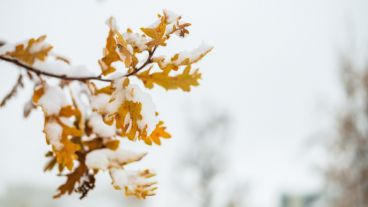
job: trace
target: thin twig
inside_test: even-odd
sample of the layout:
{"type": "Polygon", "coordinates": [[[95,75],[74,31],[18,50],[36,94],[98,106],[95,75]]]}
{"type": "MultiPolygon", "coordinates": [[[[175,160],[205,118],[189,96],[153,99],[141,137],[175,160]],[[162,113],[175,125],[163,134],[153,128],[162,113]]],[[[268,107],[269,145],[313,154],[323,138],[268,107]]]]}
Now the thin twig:
{"type": "Polygon", "coordinates": [[[149,51],[149,55],[145,63],[141,64],[143,65],[138,68],[133,70],[132,72],[125,75],[123,76],[126,77],[133,75],[137,73],[144,68],[149,64],[152,63],[152,57],[155,52],[157,48],[157,46],[155,46],[152,51],[149,51]]]}
{"type": "Polygon", "coordinates": [[[0,104],[0,108],[6,105],[7,102],[13,97],[17,94],[18,88],[23,88],[24,86],[23,82],[23,78],[22,74],[19,74],[19,75],[16,82],[9,93],[3,98],[0,104]]]}

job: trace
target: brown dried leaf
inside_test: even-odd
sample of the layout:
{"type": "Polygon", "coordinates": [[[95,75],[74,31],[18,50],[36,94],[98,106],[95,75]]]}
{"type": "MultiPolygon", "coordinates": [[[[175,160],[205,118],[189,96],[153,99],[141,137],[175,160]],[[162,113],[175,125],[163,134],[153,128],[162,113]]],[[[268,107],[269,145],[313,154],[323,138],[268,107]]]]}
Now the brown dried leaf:
{"type": "Polygon", "coordinates": [[[87,166],[85,164],[85,157],[84,155],[80,155],[79,164],[79,166],[72,172],[66,175],[67,179],[65,183],[58,187],[59,194],[54,195],[54,198],[58,198],[65,194],[70,194],[74,191],[75,191],[82,194],[81,198],[85,197],[89,190],[93,189],[95,180],[93,175],[89,174],[87,166]],[[82,177],[87,178],[81,182],[82,177]],[[80,184],[78,187],[76,186],[79,182],[80,184]]]}

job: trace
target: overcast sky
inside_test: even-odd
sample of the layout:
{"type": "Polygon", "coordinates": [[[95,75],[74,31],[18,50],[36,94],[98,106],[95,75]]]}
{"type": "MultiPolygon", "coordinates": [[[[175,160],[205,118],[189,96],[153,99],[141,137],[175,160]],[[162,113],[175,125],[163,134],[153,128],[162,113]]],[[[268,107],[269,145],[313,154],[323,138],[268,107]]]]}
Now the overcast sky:
{"type": "MultiPolygon", "coordinates": [[[[150,92],[162,117],[173,135],[173,139],[164,142],[162,147],[140,147],[151,154],[139,166],[155,168],[159,175],[160,189],[158,195],[149,201],[158,206],[171,206],[175,200],[171,196],[174,176],[171,172],[177,157],[188,136],[187,114],[194,111],[200,117],[206,117],[210,107],[227,111],[233,115],[232,142],[230,148],[229,180],[236,180],[249,183],[252,202],[257,207],[276,206],[281,192],[312,192],[320,189],[322,185],[319,173],[313,166],[324,161],[321,153],[306,149],[309,142],[324,127],[335,106],[339,105],[338,58],[341,52],[362,51],[358,54],[366,54],[368,36],[368,2],[363,0],[231,0],[224,1],[172,0],[159,1],[93,0],[0,0],[0,38],[10,42],[15,42],[44,34],[48,34],[48,41],[53,44],[55,51],[70,58],[73,63],[86,65],[92,69],[99,71],[97,61],[100,57],[108,29],[104,23],[109,16],[115,16],[120,28],[130,27],[136,30],[142,26],[149,25],[154,19],[156,14],[165,8],[183,15],[185,19],[193,24],[190,38],[170,40],[173,46],[166,51],[172,52],[179,48],[188,50],[196,47],[203,41],[216,47],[199,65],[203,74],[202,85],[189,94],[179,91],[169,92],[156,88],[150,92]]],[[[1,137],[0,152],[0,191],[8,184],[26,182],[54,187],[62,181],[53,174],[43,174],[42,169],[45,161],[43,154],[48,150],[42,132],[42,112],[34,113],[27,121],[22,118],[23,103],[31,94],[27,89],[6,107],[0,110],[1,137]]],[[[0,96],[4,95],[11,87],[17,75],[17,69],[6,63],[0,63],[1,75],[0,96]]],[[[109,182],[106,174],[98,178],[109,182]]]]}

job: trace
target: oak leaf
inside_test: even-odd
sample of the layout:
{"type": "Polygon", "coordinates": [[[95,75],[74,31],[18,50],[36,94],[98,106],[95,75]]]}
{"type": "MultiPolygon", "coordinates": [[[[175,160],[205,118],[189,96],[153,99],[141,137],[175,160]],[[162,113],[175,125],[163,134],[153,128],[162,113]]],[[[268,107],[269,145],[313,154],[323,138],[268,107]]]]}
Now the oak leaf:
{"type": "Polygon", "coordinates": [[[136,102],[125,100],[121,106],[120,106],[116,115],[116,128],[121,129],[121,135],[126,137],[131,140],[134,140],[136,136],[137,132],[140,133],[140,130],[138,126],[138,121],[142,120],[141,109],[142,111],[142,104],[138,102],[136,102]],[[128,116],[128,114],[131,121],[129,123],[125,123],[126,116],[128,116]]]}
{"type": "Polygon", "coordinates": [[[17,44],[15,50],[11,52],[7,52],[6,55],[21,61],[27,64],[32,65],[33,65],[36,60],[44,61],[48,54],[52,49],[51,45],[44,44],[44,42],[46,38],[46,36],[45,35],[35,39],[33,38],[29,40],[26,44],[17,44]]]}
{"type": "MultiPolygon", "coordinates": [[[[111,23],[109,23],[110,29],[108,36],[106,40],[106,45],[104,50],[104,54],[103,58],[99,60],[99,63],[102,70],[102,75],[107,75],[112,73],[116,71],[116,68],[111,64],[118,61],[122,61],[125,65],[126,67],[130,67],[133,63],[136,64],[137,60],[133,57],[128,48],[128,45],[121,34],[115,29],[117,28],[113,28],[111,23]]],[[[114,19],[110,17],[109,22],[114,21],[114,19]]]]}
{"type": "Polygon", "coordinates": [[[156,127],[149,136],[143,137],[142,138],[146,144],[151,145],[152,143],[153,142],[158,145],[161,145],[161,143],[160,139],[163,138],[167,139],[171,138],[171,135],[166,131],[166,127],[163,126],[164,122],[160,121],[157,123],[156,127]]]}
{"type": "Polygon", "coordinates": [[[81,194],[81,198],[85,197],[87,195],[88,191],[94,188],[95,183],[95,179],[93,174],[90,174],[88,169],[85,163],[85,156],[81,155],[78,160],[79,160],[79,166],[72,172],[66,175],[67,179],[66,182],[58,187],[58,192],[54,197],[54,198],[58,198],[65,194],[70,194],[74,191],[81,194]]]}
{"type": "Polygon", "coordinates": [[[150,70],[147,70],[138,74],[137,77],[141,80],[142,80],[146,88],[152,89],[154,85],[155,84],[156,84],[168,90],[180,89],[184,91],[188,92],[191,90],[191,86],[197,86],[199,85],[199,81],[201,78],[201,73],[197,70],[191,73],[191,65],[188,65],[181,74],[175,76],[171,76],[170,77],[169,72],[165,71],[150,73],[150,70]]]}
{"type": "Polygon", "coordinates": [[[152,27],[142,27],[141,30],[143,33],[152,39],[151,41],[147,43],[147,46],[150,48],[160,45],[161,46],[166,46],[166,42],[165,44],[166,39],[165,35],[166,29],[167,24],[164,16],[163,15],[160,19],[160,23],[155,27],[151,28],[152,27]]]}

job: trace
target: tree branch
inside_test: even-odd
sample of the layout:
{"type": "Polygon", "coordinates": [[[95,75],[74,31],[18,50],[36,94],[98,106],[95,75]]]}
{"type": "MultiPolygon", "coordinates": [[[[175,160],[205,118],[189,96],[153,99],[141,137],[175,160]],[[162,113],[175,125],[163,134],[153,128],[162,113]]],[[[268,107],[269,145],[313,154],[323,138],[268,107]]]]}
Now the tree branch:
{"type": "MultiPolygon", "coordinates": [[[[102,75],[96,76],[76,77],[71,76],[54,74],[49,72],[38,69],[21,62],[13,58],[11,58],[5,55],[0,55],[0,60],[2,60],[6,62],[14,64],[28,71],[28,72],[32,72],[38,75],[41,75],[55,78],[64,80],[75,81],[82,81],[95,80],[105,82],[111,82],[114,80],[112,79],[106,79],[102,78],[102,75]]],[[[135,69],[131,72],[121,76],[119,78],[132,76],[134,75],[146,67],[148,64],[152,63],[152,59],[153,55],[157,48],[157,46],[155,46],[152,51],[149,51],[149,55],[146,61],[138,68],[133,68],[135,69]]],[[[6,43],[1,41],[0,42],[0,47],[4,45],[6,43]]]]}
{"type": "Polygon", "coordinates": [[[12,63],[27,70],[27,71],[32,72],[38,75],[42,75],[55,78],[66,80],[75,80],[79,81],[96,80],[107,82],[111,82],[113,80],[108,79],[104,79],[99,76],[78,77],[75,77],[63,75],[54,74],[49,72],[43,71],[36,68],[32,67],[17,60],[3,55],[0,55],[0,60],[2,60],[6,62],[12,63]]]}

